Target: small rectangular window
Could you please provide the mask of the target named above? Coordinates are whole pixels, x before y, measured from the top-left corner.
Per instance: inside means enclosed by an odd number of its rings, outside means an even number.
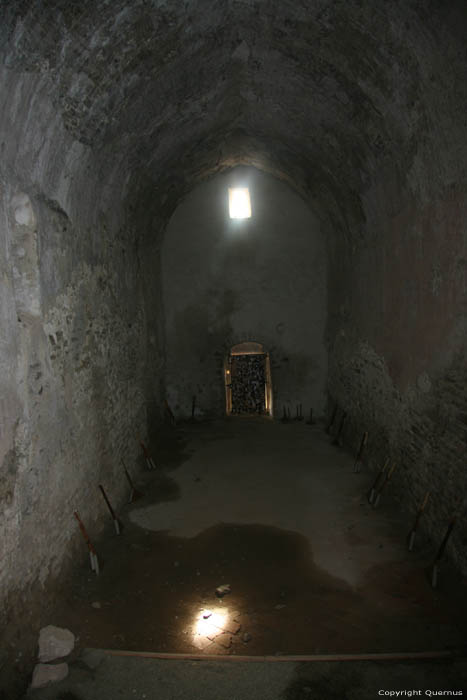
[[[249,190],[248,188],[229,188],[229,210],[230,218],[237,219],[251,218],[251,206]]]

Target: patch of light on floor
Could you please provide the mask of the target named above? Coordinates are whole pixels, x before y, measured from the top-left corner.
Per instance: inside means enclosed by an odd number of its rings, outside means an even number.
[[[208,638],[214,638],[223,632],[225,626],[228,620],[228,610],[224,608],[225,609],[206,609],[202,610],[197,614],[194,627],[194,640],[195,644]]]

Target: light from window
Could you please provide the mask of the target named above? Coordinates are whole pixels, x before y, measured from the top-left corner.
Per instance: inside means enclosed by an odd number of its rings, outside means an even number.
[[[251,218],[251,205],[249,192],[249,188],[229,188],[229,210],[230,218],[237,219]]]

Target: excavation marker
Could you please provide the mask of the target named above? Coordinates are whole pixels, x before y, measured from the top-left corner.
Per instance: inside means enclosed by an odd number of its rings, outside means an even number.
[[[313,419],[313,410],[314,409],[310,408],[310,417],[308,421],[307,422],[308,425],[314,425],[315,421]]]
[[[429,499],[430,493],[431,492],[427,491],[423,500],[417,512],[412,530],[410,532],[408,538],[408,547],[409,551],[413,550],[416,534],[417,529],[423,513],[427,504]]]
[[[387,457],[383,466],[378,473],[374,482],[368,494],[368,501],[371,505],[373,502],[377,488],[389,464],[389,457]]]
[[[331,418],[331,419],[326,428],[325,431],[328,434],[330,434],[332,428],[334,423],[337,416],[337,411],[338,409],[337,404],[335,404]]]
[[[391,479],[396,466],[394,463],[386,473],[386,477],[382,483],[378,490],[375,494],[375,496],[373,504],[373,508],[377,508],[379,504],[380,499],[382,492]]]
[[[91,566],[92,570],[97,574],[95,575],[99,575],[100,571],[98,558],[96,553],[92,553],[90,554],[91,558]]]
[[[77,511],[73,512],[75,517],[78,522],[79,527],[87,545],[89,551],[91,568],[99,576],[99,564],[97,554],[93,546],[89,537],[82,521]]]
[[[148,469],[151,470],[156,469],[156,466],[148,450],[144,444],[143,442],[140,442],[146,462]]]
[[[121,460],[126,477],[130,487],[130,492],[129,503],[131,503],[135,500],[143,496],[143,494],[137,491],[134,486],[133,482],[129,473],[122,458],[121,459]]]
[[[117,536],[118,535],[120,535],[120,524],[111,504],[103,487],[100,483],[99,485],[99,489],[100,489],[109,511],[112,517]]]
[[[347,413],[343,411],[343,413],[338,430],[338,431],[332,443],[334,445],[339,447],[341,446],[340,441],[341,434],[343,430],[345,421],[347,417]]]
[[[437,587],[438,579],[439,563],[441,560],[445,550],[446,546],[456,522],[456,517],[453,517],[449,523],[446,533],[440,546],[436,557],[433,565],[431,581],[433,589]]]
[[[283,409],[283,415],[281,421],[284,423],[288,422],[289,419],[288,418],[286,408],[284,404]]]
[[[368,432],[365,432],[362,438],[360,446],[353,469],[354,473],[357,473],[361,471],[363,453],[368,439]]]

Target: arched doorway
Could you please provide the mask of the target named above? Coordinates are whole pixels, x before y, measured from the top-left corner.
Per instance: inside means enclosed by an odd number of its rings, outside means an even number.
[[[224,375],[226,394],[226,415],[257,414],[273,416],[271,371],[269,354],[260,343],[247,341],[233,346],[225,360],[224,367]]]

